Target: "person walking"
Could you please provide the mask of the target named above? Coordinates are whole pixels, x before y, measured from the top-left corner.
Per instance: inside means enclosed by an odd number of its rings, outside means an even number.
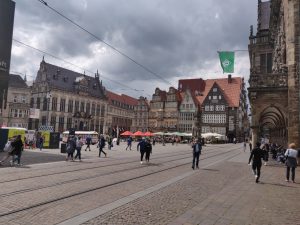
[[[17,166],[21,166],[21,157],[24,146],[23,141],[22,143],[21,135],[17,135],[16,139],[11,143],[13,148],[14,148],[14,155],[18,157],[14,158],[13,159],[13,165],[16,160],[17,162]]]
[[[75,136],[73,137],[74,136],[69,136],[67,143],[67,150],[66,148],[67,154],[66,160],[67,162],[69,160],[74,161],[73,156],[74,152],[76,148],[76,141]]]
[[[199,158],[201,154],[202,146],[201,141],[200,139],[196,139],[196,142],[192,145],[193,151],[193,156],[192,169],[195,169],[195,165],[196,163],[196,168],[199,169]]]
[[[76,141],[76,152],[77,150],[75,157],[76,160],[78,156],[79,160],[80,162],[81,160],[81,151],[82,147],[84,144],[81,139],[81,137],[79,136]]]
[[[151,152],[152,154],[152,146],[150,140],[151,139],[147,139],[145,145],[145,151],[146,155],[145,158],[147,163],[149,163],[150,157]]]
[[[252,169],[254,176],[255,174],[255,179],[256,183],[258,183],[260,178],[262,162],[261,160],[264,156],[264,152],[260,147],[260,143],[258,142],[257,141],[256,146],[251,152],[248,164],[251,165],[251,159],[252,161]]]
[[[42,150],[45,139],[44,136],[40,136],[39,139],[39,148],[41,152]]]
[[[109,136],[107,138],[108,148],[110,151],[112,146],[113,148],[112,140],[113,139]]]
[[[140,163],[143,164],[143,158],[146,150],[145,148],[146,144],[144,136],[141,141],[138,143],[137,147],[137,151],[141,150],[140,151],[141,156],[140,158],[140,160],[141,158]]]
[[[243,146],[244,153],[246,150],[246,141],[244,141]]]
[[[103,151],[103,149],[105,146],[105,139],[103,135],[101,135],[99,141],[98,145],[99,147],[99,157],[101,157],[101,153],[102,151],[105,155],[105,157],[107,157],[107,153]]]
[[[128,146],[131,151],[132,143],[132,137],[128,137],[127,141],[127,145],[126,150],[128,149]]]
[[[89,134],[86,138],[86,143],[87,145],[85,149],[86,152],[88,148],[90,152],[91,151],[90,144],[91,144],[91,140],[92,140]]]
[[[250,139],[249,144],[250,153],[252,150],[252,141]]]
[[[12,157],[12,160],[10,161],[10,165],[13,166],[13,162],[15,153],[14,148],[12,145],[12,142],[15,140],[16,136],[13,137],[8,139],[8,140],[4,148],[4,151],[8,153],[1,159],[0,163],[1,167],[5,161],[11,157]]]
[[[299,151],[295,150],[296,146],[295,143],[291,143],[285,153],[286,158],[287,156],[286,163],[286,181],[289,182],[290,174],[290,170],[291,172],[292,177],[292,182],[295,183],[295,170],[297,166],[297,158],[298,152]]]

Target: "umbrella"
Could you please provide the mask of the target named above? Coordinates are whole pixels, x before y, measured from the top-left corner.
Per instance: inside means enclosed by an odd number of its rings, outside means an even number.
[[[133,135],[136,136],[144,136],[144,133],[140,131],[135,132]]]
[[[152,133],[148,131],[144,133],[144,136],[153,136],[153,133]]]
[[[157,136],[161,135],[164,135],[166,133],[162,132],[157,132],[155,133],[153,134],[155,135],[159,135]]]
[[[119,135],[124,136],[130,136],[134,134],[129,131],[126,131],[121,134]]]

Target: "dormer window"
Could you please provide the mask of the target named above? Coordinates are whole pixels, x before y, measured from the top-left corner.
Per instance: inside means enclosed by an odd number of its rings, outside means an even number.
[[[217,88],[213,88],[213,92],[217,92]]]

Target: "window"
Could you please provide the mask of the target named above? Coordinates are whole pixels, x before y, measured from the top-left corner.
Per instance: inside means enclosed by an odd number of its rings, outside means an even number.
[[[91,115],[94,116],[95,116],[95,104],[94,103],[92,104]]]
[[[66,100],[65,99],[61,99],[60,104],[60,110],[61,112],[65,112],[65,104]]]
[[[47,106],[48,101],[46,97],[44,97],[43,102],[43,110],[46,111],[48,107]]]
[[[104,117],[105,113],[105,105],[102,105],[101,108],[101,117]]]
[[[272,53],[269,53],[265,54],[260,54],[260,72],[263,73],[272,73]]]
[[[54,97],[52,99],[52,111],[57,111],[57,99],[58,98]]]
[[[209,105],[206,105],[205,107],[205,111],[209,111]]]
[[[54,130],[55,130],[56,126],[56,116],[51,116],[51,120],[50,123]]]
[[[22,96],[21,99],[22,97],[22,103],[26,103],[26,96]]]
[[[82,102],[80,104],[80,112],[84,112],[84,108],[85,104],[86,103]]]
[[[68,103],[68,112],[71,113],[73,112],[73,100],[69,100]]]
[[[67,129],[73,128],[72,127],[72,118],[67,118]]]
[[[14,117],[18,117],[18,109],[14,109]]]
[[[30,101],[30,108],[34,108],[34,98],[31,98]]]
[[[19,113],[18,117],[21,118],[22,118],[23,110],[19,109]]]
[[[13,101],[15,104],[18,100],[18,99],[17,95],[15,95]]]
[[[42,125],[46,125],[46,116],[42,116]]]
[[[212,105],[210,105],[210,111],[214,111],[214,106]]]
[[[75,112],[79,112],[79,101],[75,101]]]
[[[213,97],[213,100],[217,100],[217,96],[215,94]]]
[[[97,105],[96,116],[100,116],[100,105]]]
[[[209,96],[209,100],[211,100],[211,96]]]
[[[213,92],[217,92],[217,88],[213,88]]]
[[[90,103],[87,103],[86,106],[86,111],[87,115],[90,115]]]
[[[219,99],[222,99],[222,97],[223,96],[219,95]]]
[[[59,117],[59,125],[58,126],[59,132],[63,132],[64,128],[64,117]]]
[[[40,109],[40,98],[38,96],[37,100],[37,104],[36,108],[39,109]]]

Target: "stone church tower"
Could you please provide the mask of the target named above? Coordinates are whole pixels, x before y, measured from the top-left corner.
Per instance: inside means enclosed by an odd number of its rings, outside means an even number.
[[[248,47],[250,60],[250,77],[249,81],[250,87],[248,88],[252,119],[252,139],[253,143],[262,139],[260,138],[267,138],[271,141],[285,146],[289,143],[294,142],[300,148],[299,129],[299,119],[300,115],[299,104],[299,62],[300,24],[300,0],[278,0],[264,1],[258,0],[258,17],[257,32],[254,36],[252,26],[250,30],[250,43]]]

